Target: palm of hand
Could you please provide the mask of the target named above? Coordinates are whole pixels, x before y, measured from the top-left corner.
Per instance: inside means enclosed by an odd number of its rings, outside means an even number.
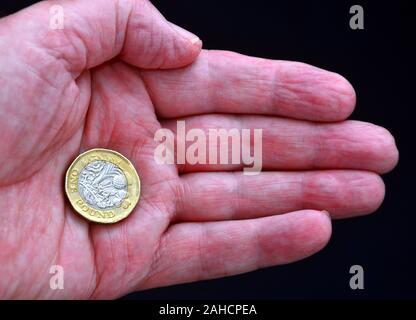
[[[38,87],[46,87],[53,92],[51,99],[45,98],[49,105],[56,108],[50,117],[41,114],[37,121],[26,123],[31,136],[18,136],[19,140],[28,146],[21,161],[17,160],[14,167],[5,178],[8,184],[2,187],[0,201],[8,209],[7,218],[2,224],[4,230],[15,230],[4,246],[7,250],[1,253],[17,262],[5,277],[12,283],[18,283],[19,277],[36,277],[41,286],[35,285],[24,294],[43,295],[50,278],[49,267],[53,265],[65,265],[66,283],[77,284],[69,290],[74,297],[90,297],[97,288],[98,283],[106,283],[102,290],[111,289],[119,293],[134,289],[148,273],[161,236],[169,224],[175,204],[178,174],[173,167],[155,165],[153,158],[153,149],[155,145],[152,134],[160,125],[155,115],[152,103],[137,72],[131,67],[118,61],[114,61],[91,72],[86,71],[74,86],[75,94],[79,97],[75,103],[64,104],[75,97],[56,95],[62,88],[55,89],[33,77],[25,80],[28,90],[28,100],[35,95]],[[139,214],[134,214],[126,221],[113,226],[90,225],[72,212],[67,203],[62,188],[63,175],[69,163],[80,150],[88,149],[93,146],[104,147],[120,151],[136,163],[145,187],[141,198]],[[106,278],[107,273],[112,279],[119,278],[116,282]],[[16,261],[14,255],[17,251],[20,257]],[[24,273],[30,265],[30,274]],[[35,113],[27,117],[38,117]],[[16,287],[16,294],[21,291]]]
[[[330,233],[330,224],[325,216],[311,212],[296,216],[271,220],[251,219],[238,226],[232,222],[209,222],[206,230],[201,223],[188,222],[169,227],[175,220],[187,220],[198,199],[206,206],[228,188],[219,181],[231,181],[229,176],[202,176],[191,175],[185,185],[176,166],[160,166],[154,162],[154,131],[171,122],[160,121],[156,113],[169,114],[165,109],[157,109],[168,100],[177,105],[182,101],[192,104],[199,98],[172,81],[189,82],[207,78],[207,60],[212,60],[217,67],[232,61],[241,66],[252,64],[252,70],[246,70],[248,89],[253,89],[251,101],[260,105],[265,102],[260,81],[255,89],[249,77],[264,71],[264,62],[223,53],[203,53],[195,64],[176,71],[144,71],[117,59],[84,70],[76,74],[64,68],[59,60],[50,61],[47,52],[35,53],[36,61],[42,63],[33,65],[33,50],[19,54],[24,63],[11,61],[8,68],[14,80],[7,84],[9,95],[0,102],[5,106],[1,120],[4,141],[0,147],[0,156],[8,159],[0,170],[1,248],[0,254],[2,281],[0,294],[7,296],[49,297],[56,295],[81,298],[94,297],[116,297],[134,290],[167,284],[213,277],[251,270],[257,267],[292,261],[310,254],[325,245]],[[115,225],[105,226],[89,224],[71,211],[63,193],[63,175],[72,159],[81,152],[94,146],[118,150],[134,163],[141,177],[143,188],[140,202],[129,218]],[[320,210],[331,206],[339,217],[372,211],[378,206],[382,198],[380,179],[371,173],[334,172],[309,185],[319,190],[322,183],[330,183],[335,179],[339,188],[349,193],[346,180],[369,185],[359,194],[351,194],[349,198],[339,199],[320,190],[314,194],[303,193],[298,199],[291,199],[292,189],[274,191],[287,195],[288,206],[276,208],[276,203],[266,203],[259,194],[252,200],[239,199],[233,218],[253,218],[291,211],[307,208]],[[352,156],[352,168],[334,156],[314,160],[316,167],[324,169],[358,169],[382,172],[390,169],[397,160],[393,142],[382,146],[389,156],[381,164],[380,140],[390,139],[385,131],[352,123],[327,125],[332,134],[342,130],[342,126],[365,132],[371,139],[358,147],[353,143],[345,147],[344,154]],[[274,120],[281,131],[291,132],[311,126],[301,121],[254,116],[244,120],[249,126],[268,127]],[[306,169],[310,166],[306,151],[295,156],[283,156],[280,163],[264,160],[271,169]],[[49,289],[49,267],[61,264],[65,269],[65,290],[58,292]],[[198,186],[197,181],[219,189],[217,193],[207,190],[207,199],[188,196],[187,185]],[[199,124],[204,118],[219,127],[228,127],[232,117],[218,115],[189,119]],[[318,107],[328,101],[311,92],[304,92],[296,97],[311,101],[322,99],[316,103]],[[230,70],[223,71],[224,80],[241,86],[244,77],[238,79]],[[298,102],[289,102],[280,97],[279,102],[288,107],[279,111],[287,117]],[[195,218],[202,221],[231,219],[219,209],[218,216]],[[266,175],[255,181],[270,187],[276,176]],[[286,92],[298,92],[298,83],[288,81]],[[235,102],[229,98],[227,111],[235,112]],[[314,73],[313,69],[294,64],[293,68]],[[257,201],[261,201],[257,216],[247,211],[256,207]],[[327,86],[326,77],[342,81],[329,73],[320,75]],[[322,120],[332,120],[333,115],[321,111]],[[376,193],[375,200],[363,199],[369,193]],[[215,84],[226,91],[229,84],[219,83]],[[229,233],[229,240],[217,236]],[[242,234],[241,229],[256,230]],[[307,112],[301,118],[307,119],[311,117]],[[286,180],[287,172],[278,177]],[[161,82],[163,90],[154,85]],[[215,103],[225,102],[216,97]],[[272,134],[266,141],[276,139]],[[347,204],[353,199],[357,204]],[[177,116],[187,115],[178,111]],[[274,114],[269,111],[256,113]],[[214,90],[209,84],[206,90]],[[288,137],[283,135],[280,142]]]

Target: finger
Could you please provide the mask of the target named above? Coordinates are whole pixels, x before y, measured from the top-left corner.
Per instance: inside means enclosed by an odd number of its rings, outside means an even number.
[[[23,49],[27,54],[31,53],[33,59],[46,60],[40,53],[45,51],[52,58],[65,62],[65,67],[70,70],[76,72],[99,65],[108,60],[119,55],[127,62],[142,68],[167,68],[178,67],[191,63],[199,53],[201,46],[201,41],[194,35],[166,21],[153,5],[147,0],[122,0],[118,1],[106,0],[97,1],[67,0],[48,2],[41,2],[6,18],[1,25],[1,34],[9,34],[8,45]]]
[[[179,169],[182,173],[202,171],[237,170],[254,166],[264,170],[297,170],[320,169],[353,169],[373,171],[379,173],[390,171],[398,162],[398,153],[394,139],[386,129],[372,124],[356,121],[348,121],[337,123],[313,123],[282,118],[254,116],[204,115],[185,118],[185,128],[186,132],[196,128],[202,130],[206,139],[205,163],[197,162],[186,157],[184,165],[179,164]],[[253,134],[249,141],[251,153],[253,153],[255,143],[262,146],[262,153],[255,154],[252,163],[246,164],[248,159],[237,159],[239,164],[232,164],[232,150],[240,150],[240,144],[245,145],[241,133],[243,129],[249,129],[251,133],[258,128],[262,129],[262,137],[255,142]],[[162,122],[162,126],[171,130],[174,134],[176,150],[176,160],[185,149],[185,156],[190,144],[195,144],[196,139],[188,138],[184,149],[178,149],[179,142],[185,140],[186,136],[177,133],[177,120],[167,120]],[[213,140],[209,133],[210,129],[238,130],[239,140],[233,144],[230,138],[228,145],[217,138],[217,148],[213,147]],[[222,147],[226,149],[225,154],[228,154],[228,159],[224,158],[221,162],[220,155]],[[217,165],[210,157],[215,150],[217,154]]]
[[[330,121],[343,120],[351,114],[355,105],[355,94],[351,85],[340,75],[301,63],[284,61],[274,61],[250,57],[228,52],[216,51],[203,51],[192,66],[186,69],[152,73],[142,72],[160,116],[168,118],[207,113],[242,113],[276,115],[294,118],[321,121]]]
[[[177,201],[177,212],[174,218],[179,221],[205,221],[254,218],[284,213],[304,209],[325,210],[330,212],[333,218],[343,218],[365,214],[373,212],[380,206],[384,198],[384,184],[381,178],[376,174],[369,172],[341,170],[330,170],[326,171],[290,172],[264,172],[256,176],[247,176],[240,173],[199,173],[182,175],[181,191]]]
[[[282,215],[249,220],[199,223],[181,223],[172,226],[162,238],[153,268],[145,284],[147,288],[178,283],[221,277],[246,272],[260,268],[269,266],[289,263],[306,257],[316,252],[325,246],[331,236],[331,223],[327,214],[318,211],[305,210]]]

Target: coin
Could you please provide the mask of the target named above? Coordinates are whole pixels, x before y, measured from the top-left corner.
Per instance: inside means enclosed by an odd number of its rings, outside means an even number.
[[[72,163],[66,172],[65,185],[65,190],[68,198],[73,208],[81,215],[88,220],[99,223],[115,223],[127,217],[133,210],[139,200],[141,188],[140,179],[132,163],[125,157],[116,151],[105,149],[91,149],[79,155]]]

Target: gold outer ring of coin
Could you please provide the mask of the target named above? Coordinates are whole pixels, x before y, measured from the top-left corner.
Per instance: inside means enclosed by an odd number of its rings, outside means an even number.
[[[140,179],[132,163],[125,157],[121,154],[113,150],[97,148],[98,149],[91,149],[79,155],[72,163],[69,167],[66,173],[65,184],[65,191],[70,202],[75,211],[88,220],[98,223],[108,224],[115,223],[127,217],[133,210],[139,201],[141,189]],[[78,181],[79,175],[84,168],[90,163],[99,160],[110,162],[119,167],[123,172],[127,181],[127,194],[120,205],[116,207],[108,209],[97,209],[88,204],[81,196],[78,189]]]

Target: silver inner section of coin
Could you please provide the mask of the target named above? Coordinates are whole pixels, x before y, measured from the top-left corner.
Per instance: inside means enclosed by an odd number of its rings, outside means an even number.
[[[107,161],[98,160],[90,163],[81,171],[78,180],[78,187],[79,193],[82,198],[87,204],[96,209],[104,210],[105,209],[111,209],[120,206],[127,194],[127,180],[123,171],[116,165]]]

